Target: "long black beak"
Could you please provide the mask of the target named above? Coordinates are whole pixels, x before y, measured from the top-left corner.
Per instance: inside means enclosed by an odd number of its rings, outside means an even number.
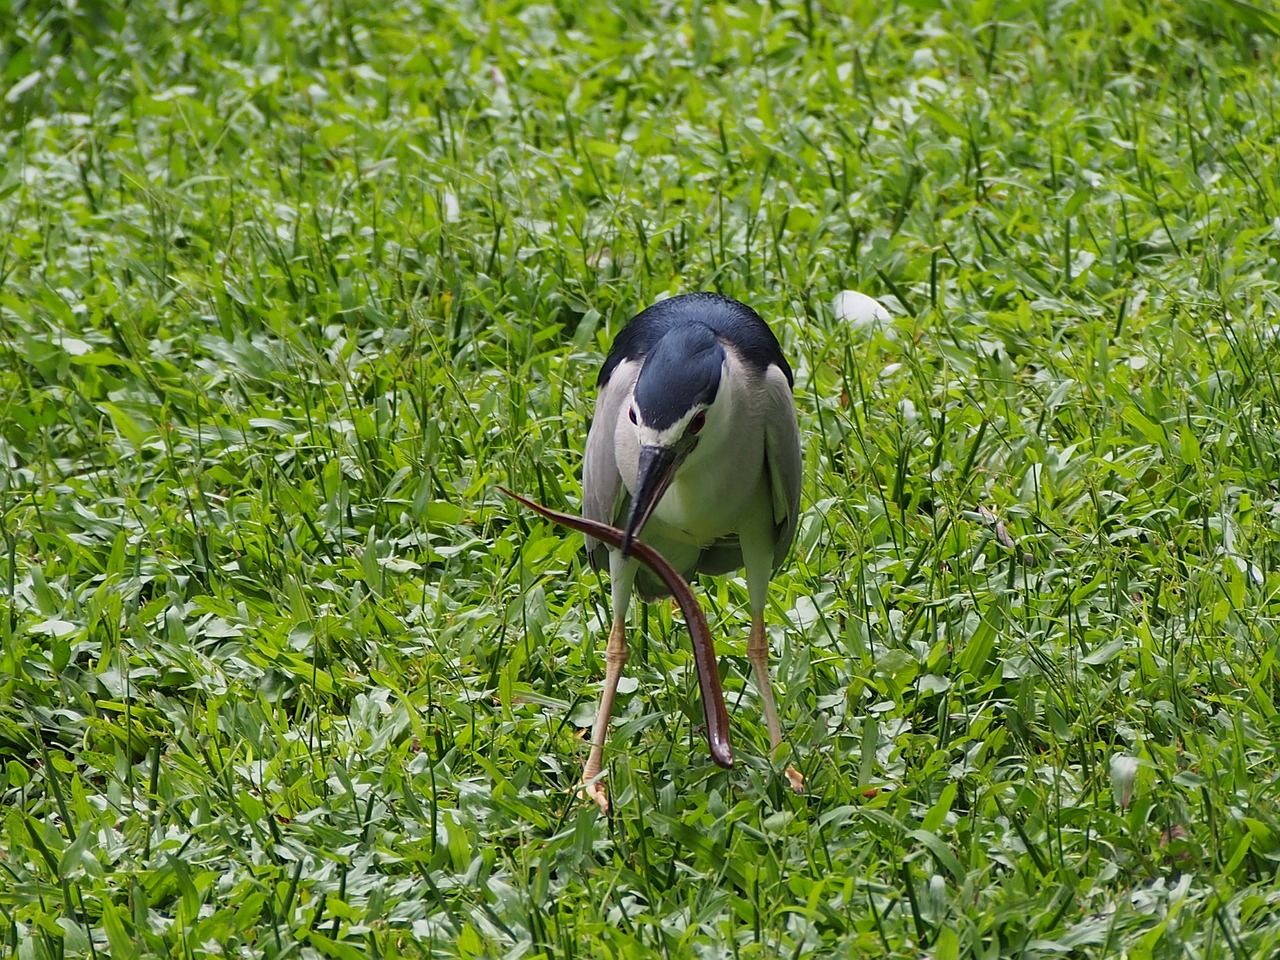
[[[683,457],[675,447],[643,446],[639,454],[637,485],[633,492],[620,553],[625,560],[629,557],[632,542],[642,529],[673,479],[675,471]]]

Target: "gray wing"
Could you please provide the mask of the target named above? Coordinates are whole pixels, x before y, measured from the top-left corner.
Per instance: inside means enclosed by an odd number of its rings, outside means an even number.
[[[623,361],[614,368],[599,394],[585,449],[582,483],[583,493],[583,515],[589,519],[608,524],[616,524],[619,503],[626,495],[616,461],[614,434],[623,406],[631,395],[641,365],[633,361]],[[604,543],[586,536],[586,548],[592,565],[597,569],[607,568],[608,553]]]
[[[765,375],[766,440],[765,467],[769,475],[772,497],[775,528],[774,570],[783,563],[794,539],[798,523],[800,492],[802,481],[802,460],[799,427],[790,384],[779,367],[771,365]]]

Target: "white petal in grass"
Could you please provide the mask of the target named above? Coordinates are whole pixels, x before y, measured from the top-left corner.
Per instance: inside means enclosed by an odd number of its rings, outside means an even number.
[[[1119,808],[1127,808],[1132,799],[1139,766],[1138,758],[1122,754],[1115,754],[1110,759],[1109,763],[1114,801]]]
[[[444,191],[442,198],[442,217],[445,222],[456,222],[460,217],[460,205],[457,195],[452,190]]]
[[[936,917],[944,917],[947,912],[946,880],[939,874],[935,874],[930,877],[928,886],[927,899],[931,914]]]
[[[844,290],[837,294],[833,301],[832,312],[837,320],[846,323],[855,331],[874,330],[887,326],[893,317],[879,301],[861,292],[852,290]]]

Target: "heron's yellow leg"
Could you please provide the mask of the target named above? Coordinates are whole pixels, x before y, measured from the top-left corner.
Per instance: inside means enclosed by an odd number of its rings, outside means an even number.
[[[615,617],[606,650],[606,674],[599,707],[593,727],[591,749],[584,767],[582,780],[584,792],[598,804],[602,812],[608,812],[609,801],[600,776],[603,764],[603,751],[619,679],[630,654],[626,641],[625,612],[622,617]]]
[[[761,696],[764,714],[770,738],[771,751],[775,751],[782,742],[782,734],[768,667],[769,651],[768,639],[766,634],[763,613],[754,613],[747,651]],[[785,774],[793,790],[798,793],[804,791],[804,778],[792,765],[788,764]]]

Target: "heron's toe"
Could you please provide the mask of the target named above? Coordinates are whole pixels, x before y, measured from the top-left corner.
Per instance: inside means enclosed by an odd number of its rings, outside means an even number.
[[[585,795],[596,802],[600,809],[602,814],[607,814],[609,809],[609,801],[607,793],[603,784],[597,780],[583,783],[582,790]]]
[[[805,781],[803,775],[791,765],[789,763],[785,771],[785,775],[792,789],[796,793],[805,793]]]

